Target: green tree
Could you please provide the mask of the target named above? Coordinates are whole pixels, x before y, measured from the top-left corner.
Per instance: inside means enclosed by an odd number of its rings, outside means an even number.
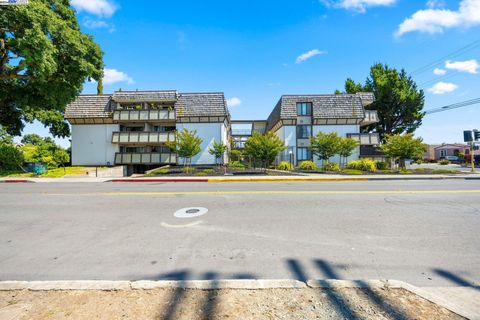
[[[212,147],[209,148],[209,154],[213,155],[215,156],[215,160],[218,165],[218,159],[222,159],[222,164],[223,162],[223,158],[225,153],[227,149],[227,145],[223,144],[222,142],[218,142],[214,141]]]
[[[330,158],[339,153],[340,149],[340,146],[342,139],[336,132],[328,133],[318,132],[317,135],[310,138],[310,149],[313,155],[316,155],[322,162],[322,167],[324,167],[324,164],[328,162]]]
[[[21,149],[24,155],[25,161],[30,162],[43,162],[47,164],[49,169],[55,168],[63,166],[70,161],[70,156],[68,152],[64,149],[57,145],[53,139],[49,137],[43,138],[36,134],[28,134],[23,137],[21,141],[24,144]]]
[[[44,143],[44,139],[40,136],[36,134],[27,134],[22,137],[21,142],[23,144],[30,144],[36,146],[40,145],[40,144]]]
[[[343,163],[346,164],[348,161],[348,157],[350,157],[355,149],[359,146],[359,142],[354,139],[346,137],[345,138],[341,138],[340,143],[339,141],[338,153],[340,156],[340,166],[342,166],[342,157],[344,161]]]
[[[377,63],[373,65],[370,70],[370,75],[367,79],[364,85],[355,82],[350,78],[345,81],[345,93],[370,92],[374,93],[375,101],[370,105],[365,107],[368,110],[377,110],[379,118],[378,123],[363,127],[364,132],[369,132],[374,131],[378,132],[382,141],[386,135],[393,134],[413,133],[422,123],[422,120],[425,114],[423,110],[425,98],[423,90],[419,89],[411,77],[407,75],[405,70],[398,71],[394,68],[390,68],[386,65]]]
[[[244,150],[245,154],[256,160],[261,162],[263,167],[267,168],[268,165],[274,161],[278,154],[287,148],[284,143],[277,135],[272,132],[269,132],[264,135],[260,134],[256,132],[253,132],[252,136],[247,139]]]
[[[98,45],[94,42],[92,37],[81,32],[75,13],[66,0],[31,0],[25,5],[2,6],[0,10],[0,123],[11,135],[20,135],[25,123],[37,119],[49,128],[53,135],[62,137],[69,136],[69,128],[63,117],[64,109],[82,90],[85,80],[94,79],[98,81],[103,77],[103,55]]]
[[[6,133],[6,132],[0,125],[0,171],[15,171],[19,169],[19,167],[24,161],[23,155],[21,151],[14,145],[12,137]]]
[[[188,169],[191,164],[191,158],[200,153],[201,149],[201,144],[203,141],[197,134],[197,130],[191,131],[185,128],[184,129],[176,133],[176,140],[174,141],[167,142],[167,146],[180,157],[184,159],[184,166],[186,166],[188,173]]]
[[[415,159],[413,160],[421,159],[426,149],[426,147],[421,138],[414,138],[413,134],[409,133],[402,135],[398,134],[392,135],[387,135],[385,138],[385,142],[380,147],[381,151],[388,157],[399,160],[399,165],[402,170],[405,169],[405,159]]]

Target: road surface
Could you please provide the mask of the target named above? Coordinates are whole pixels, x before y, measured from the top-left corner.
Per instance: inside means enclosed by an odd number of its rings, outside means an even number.
[[[105,280],[247,278],[287,278],[394,279],[406,281],[419,286],[461,286],[480,285],[480,181],[448,180],[444,181],[406,181],[263,183],[84,183],[0,184],[0,280]],[[175,218],[173,212],[186,207],[205,207],[209,213],[195,218]]]

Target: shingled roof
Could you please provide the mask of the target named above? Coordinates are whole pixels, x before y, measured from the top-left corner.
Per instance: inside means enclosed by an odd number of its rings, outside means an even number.
[[[114,102],[146,102],[175,101],[175,107],[178,117],[199,117],[203,116],[224,117],[229,117],[229,114],[223,93],[184,93],[180,94],[175,91],[141,91],[135,92],[116,92],[112,95],[81,95],[77,97],[75,101],[69,104],[66,109],[65,114],[65,119],[98,118],[111,118],[111,113],[114,109]]]
[[[278,121],[286,119],[296,119],[297,117],[296,103],[304,102],[308,102],[312,103],[312,108],[313,118],[320,119],[363,119],[365,116],[365,112],[363,99],[367,100],[373,98],[369,95],[364,97],[358,94],[324,94],[322,95],[285,95],[281,97],[276,106],[268,118],[267,123],[268,123],[267,128],[269,131]]]
[[[229,116],[227,107],[223,93],[181,93],[175,106],[177,112],[177,116],[184,117],[212,116],[214,117],[219,116],[224,117]]]
[[[118,91],[113,94],[113,100],[116,102],[164,102],[162,101],[168,102],[177,100],[177,90],[159,90],[157,91]]]
[[[65,118],[68,119],[93,118],[107,118],[111,117],[111,113],[113,109],[111,102],[111,95],[81,95],[76,98],[73,102],[68,105],[65,111]]]

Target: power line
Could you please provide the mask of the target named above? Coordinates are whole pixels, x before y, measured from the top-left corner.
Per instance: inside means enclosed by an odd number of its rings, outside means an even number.
[[[431,114],[446,111],[450,110],[464,107],[477,104],[480,104],[480,98],[476,98],[476,99],[469,100],[457,103],[452,104],[438,108],[436,108],[425,111],[425,114]]]
[[[480,39],[478,39],[468,44],[463,47],[452,52],[438,59],[411,72],[412,76],[420,74],[427,71],[433,67],[437,66],[438,65],[443,64],[446,59],[453,58],[461,55],[480,46]]]

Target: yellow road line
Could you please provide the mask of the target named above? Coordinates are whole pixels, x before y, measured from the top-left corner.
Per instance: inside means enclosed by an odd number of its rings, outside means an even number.
[[[369,191],[361,190],[344,191],[312,190],[298,191],[284,190],[267,190],[263,191],[178,191],[156,192],[110,192],[88,193],[45,193],[45,195],[54,196],[162,196],[185,195],[365,195],[388,194],[451,194],[480,193],[480,190],[367,190]]]
[[[251,182],[341,182],[364,181],[369,181],[369,178],[288,178],[282,179],[254,178],[248,178],[244,179],[240,178],[236,179],[228,178],[212,178],[208,179],[208,183],[228,183]]]

